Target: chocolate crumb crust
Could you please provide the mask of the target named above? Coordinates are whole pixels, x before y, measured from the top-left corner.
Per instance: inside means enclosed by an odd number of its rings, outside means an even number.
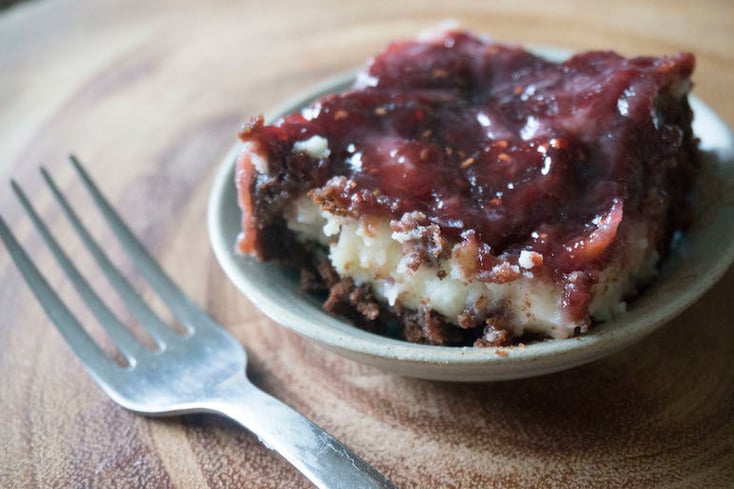
[[[528,341],[528,337],[514,337],[506,330],[502,329],[501,309],[493,315],[489,317],[480,300],[463,314],[462,327],[458,328],[427,307],[416,310],[405,308],[399,302],[394,306],[388,306],[377,298],[367,285],[356,285],[351,278],[341,278],[334,269],[328,259],[314,260],[315,255],[305,252],[300,244],[294,241],[291,246],[291,250],[301,248],[294,256],[299,262],[301,288],[306,292],[324,297],[323,308],[327,313],[344,318],[363,330],[412,342],[440,346],[467,346],[471,345],[485,347],[507,346],[518,343],[523,340]]]
[[[447,258],[451,251],[448,240],[442,235],[440,226],[428,220],[427,216],[418,210],[403,215],[400,220],[391,220],[391,229],[395,235],[410,237],[402,242],[402,251],[404,256],[408,257],[408,266],[414,273],[421,265],[426,264],[434,266],[438,264],[439,259]]]

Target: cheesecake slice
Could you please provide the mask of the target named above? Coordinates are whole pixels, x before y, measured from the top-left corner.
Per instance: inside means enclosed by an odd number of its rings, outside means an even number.
[[[695,62],[693,55],[626,58],[612,52],[586,52],[557,64],[515,46],[501,45],[462,31],[447,31],[431,38],[393,43],[372,59],[347,92],[327,96],[303,110],[266,125],[262,117],[251,118],[239,135],[244,144],[235,172],[243,227],[236,249],[262,260],[278,260],[300,268],[303,288],[322,297],[325,309],[373,332],[427,344],[499,346],[540,338],[567,338],[587,332],[593,324],[625,312],[625,303],[653,278],[675,235],[686,226],[689,193],[699,166],[696,139],[691,130],[692,114],[687,99]]]

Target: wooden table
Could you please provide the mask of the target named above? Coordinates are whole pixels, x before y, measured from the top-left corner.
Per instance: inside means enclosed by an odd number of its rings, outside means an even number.
[[[588,366],[537,379],[489,384],[447,384],[399,378],[328,353],[265,318],[226,279],[209,249],[204,216],[212,174],[246,117],[267,110],[328,75],[356,66],[394,38],[411,36],[447,17],[458,18],[465,26],[501,39],[582,49],[611,48],[626,54],[661,54],[690,49],[698,56],[695,93],[734,125],[734,3],[726,1],[513,2],[372,1],[368,2],[179,2],[37,1],[0,11],[0,212],[49,272],[49,280],[77,307],[79,303],[9,192],[10,177],[20,182],[84,269],[99,278],[44,189],[36,168],[46,164],[66,192],[83,205],[86,198],[64,158],[71,152],[78,154],[150,249],[188,293],[246,345],[250,354],[250,373],[256,383],[316,421],[405,488],[557,487],[562,488],[717,488],[734,486],[734,273],[729,272],[715,288],[679,318],[635,347]],[[2,248],[0,266],[0,487],[205,487],[302,488],[310,485],[248,432],[222,420],[200,415],[153,421],[120,409],[96,387],[46,318]],[[95,218],[90,221],[115,256],[117,247]]]

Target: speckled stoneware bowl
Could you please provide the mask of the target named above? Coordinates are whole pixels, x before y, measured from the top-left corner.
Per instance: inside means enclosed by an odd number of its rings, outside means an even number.
[[[221,165],[211,191],[208,213],[210,239],[215,255],[229,278],[258,308],[275,321],[331,350],[357,361],[400,375],[447,381],[485,381],[511,379],[541,375],[584,364],[619,350],[639,340],[664,324],[693,303],[725,273],[734,259],[734,135],[722,120],[699,99],[691,96],[691,104],[695,114],[694,131],[700,139],[704,157],[703,172],[696,193],[696,221],[664,265],[659,279],[628,307],[628,312],[611,321],[596,325],[584,336],[562,340],[548,340],[521,347],[496,348],[444,347],[413,344],[368,333],[323,312],[318,301],[300,290],[297,272],[276,264],[260,262],[233,252],[240,227],[240,217],[234,181],[235,160],[240,147],[234,147]],[[297,110],[327,93],[342,91],[352,83],[353,73],[329,80],[271,114],[269,120]],[[539,47],[535,52],[549,59],[560,60],[569,55],[567,51]]]

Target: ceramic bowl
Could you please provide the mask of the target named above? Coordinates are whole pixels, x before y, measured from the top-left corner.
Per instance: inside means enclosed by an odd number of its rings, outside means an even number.
[[[329,349],[352,359],[399,375],[446,381],[493,381],[542,375],[590,362],[629,346],[663,325],[696,301],[727,271],[734,257],[734,135],[722,120],[698,98],[691,96],[691,105],[695,113],[694,131],[700,139],[703,156],[703,171],[695,195],[695,221],[664,264],[659,279],[638,298],[628,305],[628,311],[613,320],[593,326],[588,334],[570,339],[541,341],[521,347],[494,348],[448,347],[421,345],[384,337],[361,330],[340,319],[324,313],[317,300],[300,290],[297,272],[277,264],[260,262],[234,252],[234,247],[240,228],[240,217],[234,181],[235,162],[239,147],[234,147],[221,164],[211,190],[208,212],[208,221],[211,244],[218,260],[228,277],[260,310],[276,322]],[[353,73],[330,79],[275,111],[269,120],[298,110],[327,93],[339,92],[348,87],[354,78]],[[538,48],[536,52],[550,59],[563,59],[569,52],[548,48]]]

